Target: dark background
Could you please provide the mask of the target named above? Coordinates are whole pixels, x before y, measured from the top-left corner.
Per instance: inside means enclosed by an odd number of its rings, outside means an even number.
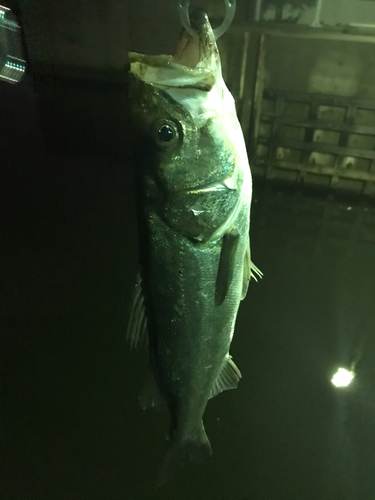
[[[37,27],[25,24],[23,34],[29,63],[27,76],[19,86],[0,82],[0,173],[1,177],[0,260],[0,499],[5,500],[89,500],[94,499],[163,500],[375,500],[375,399],[374,395],[375,211],[371,200],[357,199],[255,181],[251,231],[253,259],[265,274],[261,283],[252,282],[239,313],[232,354],[244,376],[237,390],[222,394],[209,403],[204,421],[215,453],[210,464],[190,471],[156,493],[153,486],[165,449],[166,415],[140,410],[136,401],[145,379],[146,352],[130,353],[125,337],[130,298],[137,269],[137,242],[126,78],[122,60],[118,70],[91,68],[90,72],[62,71],[63,66],[40,64],[29,50],[37,44],[28,33]],[[339,365],[349,368],[354,362],[356,371],[355,383],[347,389],[336,390],[329,381]],[[26,2],[13,6],[21,22],[32,10]],[[177,38],[179,26],[174,33],[160,40],[161,50]]]

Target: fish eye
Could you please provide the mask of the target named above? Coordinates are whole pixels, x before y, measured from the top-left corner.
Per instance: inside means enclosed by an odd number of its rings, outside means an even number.
[[[164,143],[168,143],[174,139],[174,132],[171,126],[169,125],[163,125],[158,131],[158,137],[160,141]]]
[[[154,131],[154,138],[157,146],[164,150],[168,150],[174,147],[178,143],[179,137],[179,132],[177,127],[175,123],[169,120],[160,120],[155,124]]]

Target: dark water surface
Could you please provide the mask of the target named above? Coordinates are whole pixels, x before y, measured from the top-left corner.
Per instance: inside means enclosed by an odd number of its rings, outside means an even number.
[[[244,375],[237,390],[226,392],[209,402],[204,422],[215,454],[208,465],[193,469],[157,493],[153,486],[164,454],[167,420],[164,414],[140,411],[136,402],[145,377],[146,353],[130,353],[125,338],[129,301],[137,269],[137,240],[132,181],[124,162],[90,158],[46,156],[41,160],[52,169],[53,175],[44,174],[30,186],[10,175],[2,199],[0,260],[1,325],[0,348],[0,499],[5,500],[112,500],[375,500],[375,210],[370,206],[256,185],[252,217],[252,248],[254,261],[265,274],[260,283],[252,282],[238,318],[231,354]],[[349,368],[355,362],[356,377],[351,388],[338,390],[329,381],[339,365]],[[30,173],[19,170],[19,179],[31,179]]]

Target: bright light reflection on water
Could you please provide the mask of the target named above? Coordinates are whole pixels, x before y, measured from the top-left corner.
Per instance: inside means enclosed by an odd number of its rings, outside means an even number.
[[[354,378],[355,374],[354,371],[350,371],[344,368],[339,368],[335,374],[333,376],[331,380],[332,384],[337,387],[346,387],[351,383]]]

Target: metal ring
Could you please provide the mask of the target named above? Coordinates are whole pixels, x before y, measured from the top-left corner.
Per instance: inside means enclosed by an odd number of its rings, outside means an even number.
[[[217,28],[213,29],[216,41],[227,31],[233,20],[235,14],[236,8],[236,0],[224,0],[226,8],[226,14],[223,23]],[[198,34],[192,27],[190,21],[189,10],[189,6],[190,0],[179,0],[179,8],[178,6],[181,21],[185,29],[194,37],[198,38]]]

